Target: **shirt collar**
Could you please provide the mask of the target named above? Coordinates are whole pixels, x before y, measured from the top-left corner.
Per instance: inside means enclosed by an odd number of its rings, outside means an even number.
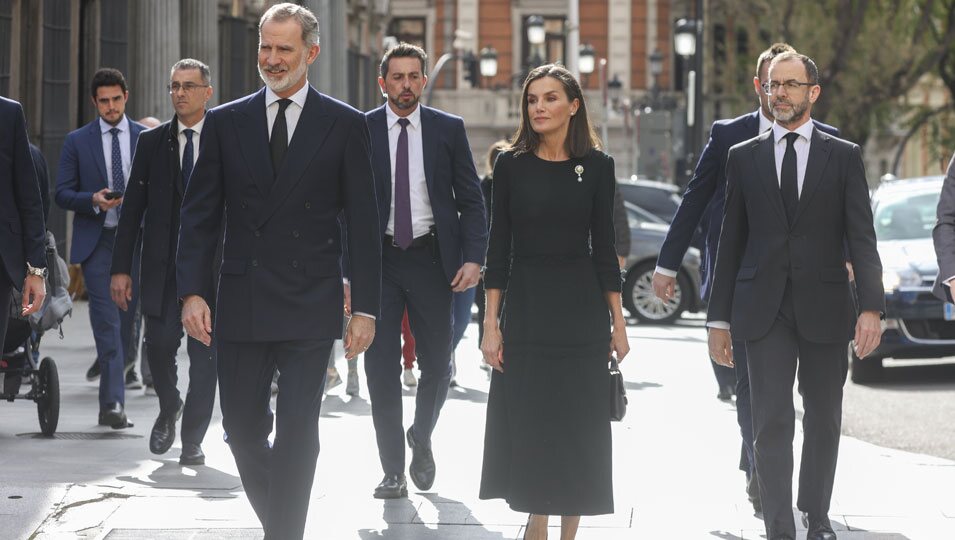
[[[187,127],[177,120],[178,130],[179,134],[182,134],[185,129],[192,129],[195,133],[197,135],[201,134],[201,131],[204,123],[205,115],[194,125],[190,127]]]
[[[118,128],[120,132],[127,132],[129,128],[129,124],[128,119],[124,114],[120,122],[116,126],[112,126],[100,117],[99,120],[100,129],[102,134],[108,134],[113,127]]]
[[[406,117],[409,121],[411,126],[417,130],[420,124],[421,110],[420,102],[411,113]],[[386,104],[385,108],[386,112],[387,124],[389,130],[395,126],[400,117],[392,110],[391,106]]]
[[[774,119],[767,118],[762,109],[763,108],[757,109],[758,122],[759,126],[757,131],[761,134],[764,133],[772,127],[774,123]]]
[[[288,98],[293,102],[303,109],[305,104],[309,86],[307,80],[306,83],[301,89]],[[265,102],[267,108],[282,98],[278,96],[268,87],[266,87]]]
[[[807,142],[811,140],[812,133],[814,128],[813,121],[810,119],[795,130],[791,130],[806,140]],[[773,132],[774,142],[778,145],[782,138],[791,131],[777,123],[773,123]]]

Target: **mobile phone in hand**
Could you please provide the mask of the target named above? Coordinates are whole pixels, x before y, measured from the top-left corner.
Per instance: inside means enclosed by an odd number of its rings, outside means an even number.
[[[123,196],[123,192],[117,191],[109,191],[103,195],[106,200],[112,200],[120,198]]]

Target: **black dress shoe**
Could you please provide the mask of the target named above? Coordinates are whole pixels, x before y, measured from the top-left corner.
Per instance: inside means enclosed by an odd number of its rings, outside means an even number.
[[[183,443],[182,450],[179,462],[182,465],[192,466],[205,464],[205,456],[199,444],[191,443]]]
[[[731,401],[733,396],[735,395],[735,387],[729,384],[720,385],[717,398],[722,401]]]
[[[93,363],[87,371],[86,374],[86,379],[89,381],[93,381],[99,378],[101,373],[99,364],[97,359],[94,359]]]
[[[758,476],[754,473],[750,478],[747,483],[746,491],[749,502],[753,505],[754,512],[758,514],[762,512],[758,483]]]
[[[125,388],[131,390],[135,390],[142,389],[143,387],[135,370],[128,370],[125,376]]]
[[[429,445],[425,445],[418,442],[413,435],[413,427],[409,427],[406,433],[406,439],[412,451],[412,458],[409,468],[409,472],[413,483],[420,490],[424,491],[429,490],[432,486],[434,481],[436,469],[432,451]]]
[[[832,528],[828,516],[820,516],[806,515],[805,520],[807,523],[807,540],[836,540],[837,537]]]
[[[373,497],[379,499],[392,499],[408,497],[406,477],[402,474],[397,475],[385,475],[380,484],[375,488]]]
[[[123,405],[118,403],[114,403],[100,409],[98,424],[109,426],[114,429],[123,429],[132,426],[125,413]]]
[[[176,411],[171,414],[166,414],[160,413],[155,422],[150,435],[149,448],[152,453],[159,455],[166,453],[171,447],[175,441],[176,437],[176,422],[181,418],[183,403],[180,398]]]

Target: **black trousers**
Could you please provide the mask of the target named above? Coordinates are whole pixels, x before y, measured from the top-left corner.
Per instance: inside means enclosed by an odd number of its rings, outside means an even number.
[[[13,284],[1,262],[0,265],[0,347],[2,349],[10,313],[11,296],[13,288]]]
[[[768,539],[796,539],[792,508],[793,439],[795,416],[792,395],[793,382],[798,378],[798,388],[803,400],[803,427],[804,435],[797,507],[815,517],[828,514],[835,474],[841,429],[843,388],[848,366],[846,353],[847,343],[814,343],[801,336],[792,303],[791,287],[787,285],[782,304],[776,320],[767,335],[758,340],[746,342],[755,437],[754,446],[764,520]]]
[[[319,436],[318,425],[325,375],[333,340],[301,340],[278,342],[217,342],[217,355],[220,401],[226,438],[235,459],[245,491],[263,527],[266,540],[294,540],[303,538],[307,514],[319,450]],[[274,444],[270,445],[268,439],[273,427],[273,413],[270,407],[271,381],[276,368],[279,372]]]
[[[376,329],[376,337],[365,355],[365,367],[381,464],[385,474],[401,474],[405,468],[405,439],[402,419],[401,358],[401,320],[406,306],[412,333],[415,338],[417,360],[421,375],[417,388],[413,429],[416,441],[430,445],[431,435],[448,392],[451,373],[450,362],[452,334],[452,291],[443,270],[436,244],[403,250],[386,243],[383,248],[381,310]]]
[[[160,316],[146,316],[145,342],[149,367],[160,404],[160,413],[164,415],[174,415],[181,395],[177,387],[178,379],[177,352],[184,334],[181,319],[181,310],[177,299],[175,278],[167,280],[163,292],[163,305]],[[191,337],[187,337],[187,349],[189,357],[189,384],[182,417],[181,436],[183,443],[201,444],[209,425],[214,407],[216,387],[216,370],[215,347],[207,347]]]

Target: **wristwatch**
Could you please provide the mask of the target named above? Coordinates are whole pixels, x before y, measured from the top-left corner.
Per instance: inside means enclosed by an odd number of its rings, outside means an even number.
[[[27,275],[38,276],[45,279],[48,275],[48,269],[45,267],[40,268],[34,267],[29,263],[27,263]]]

